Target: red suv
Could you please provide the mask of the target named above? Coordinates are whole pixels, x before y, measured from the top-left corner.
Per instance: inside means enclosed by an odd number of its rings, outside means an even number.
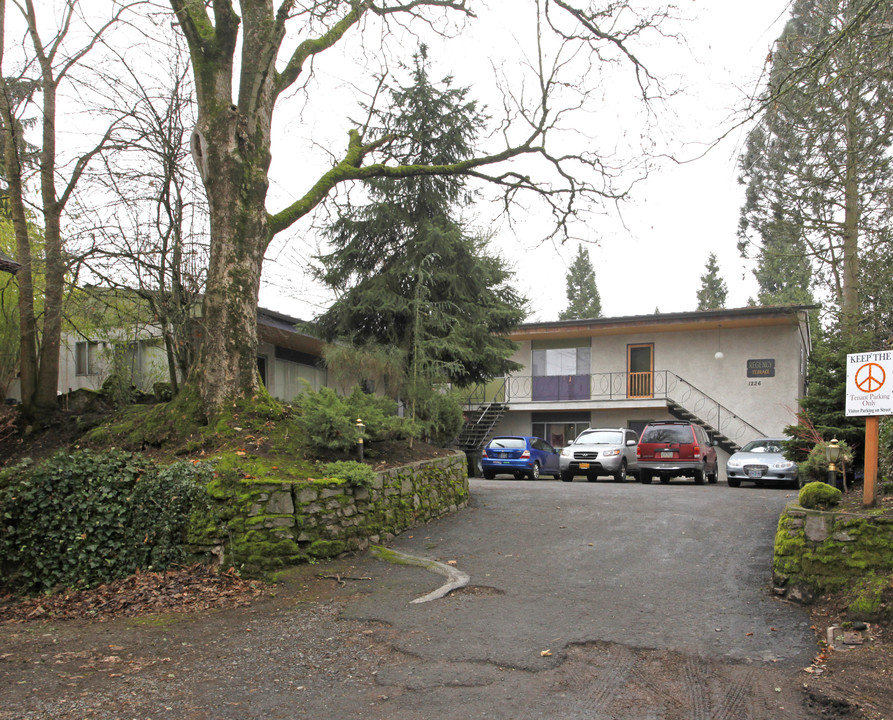
[[[640,477],[640,481],[645,484],[651,483],[653,476],[658,475],[662,483],[668,483],[671,477],[684,476],[693,478],[696,484],[703,484],[706,480],[716,484],[718,469],[716,451],[705,430],[697,424],[681,421],[655,421],[644,427],[637,450]]]

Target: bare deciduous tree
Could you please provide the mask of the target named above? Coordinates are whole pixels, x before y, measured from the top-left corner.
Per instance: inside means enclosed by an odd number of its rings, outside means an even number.
[[[194,313],[203,291],[207,257],[207,210],[202,186],[190,157],[189,136],[195,121],[191,73],[184,47],[175,43],[161,57],[158,44],[151,45],[152,56],[137,63],[131,58],[118,64],[127,74],[111,76],[103,92],[110,113],[114,107],[132,107],[132,112],[119,125],[120,146],[102,153],[102,164],[93,175],[93,181],[107,192],[108,206],[90,213],[94,219],[86,230],[91,239],[82,244],[81,253],[88,271],[100,278],[104,286],[128,289],[140,300],[136,320],[148,313],[152,324],[160,330],[166,354],[171,386],[176,394],[181,379],[186,377],[193,363],[199,322]],[[94,221],[100,214],[105,218],[101,224]]]
[[[23,266],[18,273],[21,347],[20,352],[20,377],[23,412],[26,418],[35,419],[56,410],[63,297],[68,266],[64,245],[62,217],[89,163],[111,141],[116,125],[110,118],[102,131],[89,135],[93,139],[88,147],[70,153],[68,146],[57,152],[57,132],[60,89],[66,83],[73,83],[73,73],[85,70],[84,60],[101,46],[101,41],[135,3],[121,2],[109,6],[107,16],[90,22],[81,13],[82,8],[78,0],[64,0],[56,17],[40,18],[33,0],[10,0],[24,21],[26,41],[17,46],[8,45],[6,35],[6,0],[0,0],[0,125],[5,136],[13,140],[4,143],[6,177],[10,209],[17,241],[17,259]],[[42,318],[37,318],[32,271],[35,261],[27,228],[28,208],[32,203],[20,139],[23,125],[21,119],[38,99],[33,95],[17,103],[12,87],[29,80],[39,92],[40,107],[36,115],[41,135],[37,154],[39,195],[32,200],[44,232],[43,264],[45,275],[45,293]],[[18,51],[16,70],[10,74],[8,56],[10,46]],[[43,23],[45,19],[53,28],[47,37]],[[44,6],[40,9],[50,15],[52,10]]]
[[[192,150],[208,196],[211,228],[210,261],[203,315],[206,328],[192,379],[206,414],[211,415],[228,402],[252,398],[258,390],[256,363],[256,308],[264,254],[272,239],[312,211],[338,186],[371,178],[404,178],[422,175],[466,175],[501,187],[506,204],[529,192],[547,203],[558,232],[565,232],[569,221],[590,203],[621,198],[628,189],[616,184],[623,162],[591,150],[583,137],[575,147],[562,146],[559,135],[569,115],[597,100],[586,85],[587,71],[612,62],[632,68],[640,97],[648,102],[662,91],[659,84],[633,49],[642,34],[659,31],[667,9],[642,16],[625,0],[592,10],[575,6],[565,0],[536,0],[510,12],[531,12],[537,27],[535,46],[529,50],[531,85],[505,94],[500,127],[493,137],[503,141],[475,156],[440,165],[402,165],[389,162],[390,136],[369,138],[361,121],[355,124],[329,168],[321,168],[312,185],[281,210],[267,209],[274,114],[284,96],[336,47],[364,44],[368,54],[381,51],[372,41],[417,26],[435,30],[441,20],[474,18],[467,0],[284,0],[276,9],[271,0],[216,0],[210,4],[189,0],[169,0],[188,44],[195,77],[199,119],[192,136]],[[305,86],[307,102],[320,100],[315,112],[328,113],[323,92],[317,97]],[[304,159],[298,155],[292,163],[300,166]]]

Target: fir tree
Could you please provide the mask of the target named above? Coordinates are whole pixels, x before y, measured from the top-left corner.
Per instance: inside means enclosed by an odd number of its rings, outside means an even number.
[[[706,266],[706,272],[701,277],[701,288],[697,293],[698,306],[696,310],[711,310],[724,308],[728,292],[725,281],[719,275],[719,268],[715,254],[710,252]]]
[[[470,233],[459,218],[458,207],[471,201],[462,178],[455,176],[419,176],[401,179],[374,179],[365,184],[371,201],[364,206],[347,208],[328,230],[333,250],[320,258],[319,278],[341,294],[328,310],[316,319],[317,330],[327,340],[343,339],[361,347],[393,346],[403,350],[405,375],[409,383],[420,378],[430,386],[433,377],[461,385],[484,381],[520,367],[508,359],[517,346],[505,336],[525,318],[525,301],[510,284],[512,275],[502,260],[489,252],[487,239]],[[410,86],[390,88],[390,110],[371,113],[380,125],[374,130],[396,164],[446,164],[472,156],[474,141],[485,117],[468,96],[468,88],[453,88],[449,76],[437,85],[429,78],[427,54],[424,45],[414,57]]]
[[[590,259],[588,249],[580,245],[573,261],[566,276],[568,307],[559,314],[559,319],[563,320],[601,317],[601,302],[596,283],[594,271]]]
[[[889,111],[893,82],[893,35],[888,31],[893,18],[893,5],[872,0],[795,0],[791,16],[773,52],[766,109],[759,125],[750,133],[741,163],[742,181],[747,187],[739,232],[742,254],[755,258],[764,271],[761,294],[766,280],[771,278],[768,300],[808,302],[807,267],[828,291],[843,320],[840,331],[855,336],[859,334],[861,263],[870,239],[887,226],[891,205],[890,185],[893,180],[893,117]]]

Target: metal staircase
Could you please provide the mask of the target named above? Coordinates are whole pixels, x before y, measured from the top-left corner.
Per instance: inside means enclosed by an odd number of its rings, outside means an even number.
[[[664,393],[670,413],[679,419],[697,423],[703,426],[720,447],[730,454],[742,449],[737,439],[743,438],[752,439],[764,436],[765,434],[679,376],[668,372],[666,376]]]
[[[672,371],[664,370],[648,373],[647,383],[643,386],[640,378],[631,377],[639,374],[626,372],[593,374],[589,376],[587,400],[621,402],[625,400],[664,399],[670,414],[679,419],[702,425],[721,448],[730,453],[736,452],[745,443],[755,438],[766,436],[763,432]],[[547,398],[537,398],[533,379],[529,376],[510,376],[489,386],[476,386],[466,400],[466,423],[452,445],[468,453],[470,463],[474,463],[474,457],[486,444],[494,427],[506,413],[512,402],[536,402]],[[636,382],[636,394],[630,394],[630,382]],[[557,397],[548,399],[554,403]]]
[[[508,406],[503,403],[482,403],[478,408],[466,411],[466,419],[463,427],[453,444],[458,448],[467,452],[480,451],[486,444],[490,434],[495,426],[504,416]]]

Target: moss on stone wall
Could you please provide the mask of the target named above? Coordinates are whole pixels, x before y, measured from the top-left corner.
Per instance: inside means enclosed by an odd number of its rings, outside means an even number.
[[[197,553],[214,556],[223,564],[236,567],[246,574],[264,574],[311,559],[334,557],[344,552],[364,549],[370,544],[384,541],[406,529],[456,511],[467,504],[469,493],[464,454],[458,454],[405,466],[377,474],[371,487],[357,487],[336,479],[296,478],[294,470],[248,464],[243,457],[234,457],[218,463],[215,477],[207,486],[211,509],[193,518],[190,539]]]
[[[867,577],[886,577],[893,573],[893,518],[867,514],[863,515],[804,508],[798,505],[789,505],[779,519],[775,540],[773,567],[773,579],[777,592],[797,601],[810,602],[819,594],[857,588],[864,585]],[[866,589],[866,599],[878,594]]]

